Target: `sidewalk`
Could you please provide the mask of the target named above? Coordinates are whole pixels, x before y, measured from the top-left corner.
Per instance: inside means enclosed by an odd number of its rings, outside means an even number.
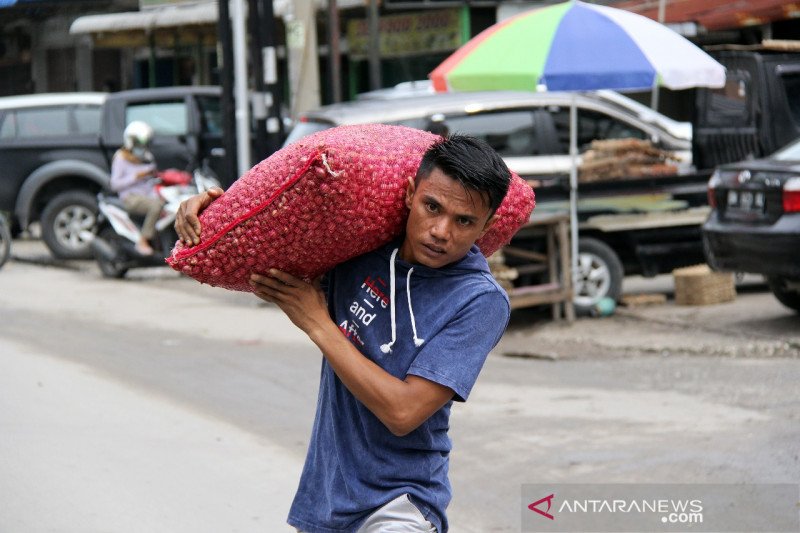
[[[703,306],[683,306],[675,304],[672,277],[666,274],[653,279],[627,277],[622,291],[626,294],[665,294],[666,303],[633,307],[618,306],[613,316],[600,318],[579,318],[572,324],[551,321],[543,311],[522,310],[512,315],[512,322],[496,351],[505,355],[549,359],[564,359],[654,355],[664,356],[691,355],[758,358],[781,357],[800,358],[800,316],[779,304],[758,277],[748,275],[744,282],[737,284],[737,298],[732,302]]]

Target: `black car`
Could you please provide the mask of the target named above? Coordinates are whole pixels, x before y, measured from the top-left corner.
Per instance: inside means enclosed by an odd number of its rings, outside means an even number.
[[[111,94],[99,93],[66,93],[17,96],[0,98],[0,212],[10,214],[14,231],[26,231],[35,221],[40,223],[43,240],[54,255],[63,258],[91,258],[89,242],[96,225],[96,193],[108,184],[112,156],[122,144],[123,130],[132,120],[143,120],[153,127],[155,134],[151,148],[160,168],[193,169],[206,160],[214,171],[220,170],[223,155],[220,110],[220,89],[216,87],[171,87],[125,91]],[[220,175],[221,180],[226,186],[237,177]]]
[[[710,266],[717,270],[763,274],[766,278],[772,291],[780,302],[800,313],[800,138],[765,159],[745,161],[718,167],[709,181],[709,202],[713,210],[702,228],[705,251]]]

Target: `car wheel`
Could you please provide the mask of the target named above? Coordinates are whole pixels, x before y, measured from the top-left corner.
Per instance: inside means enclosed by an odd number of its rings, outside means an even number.
[[[791,280],[787,278],[777,277],[769,277],[768,284],[771,290],[780,303],[793,310],[800,313],[800,280]]]
[[[579,239],[578,270],[575,282],[573,303],[578,314],[589,314],[602,299],[607,297],[617,301],[620,297],[624,273],[622,265],[616,253],[606,244],[598,240],[590,238]]]
[[[95,233],[97,220],[97,206],[95,198],[89,192],[73,191],[68,191],[55,196],[46,206],[41,216],[42,236],[45,243],[55,257],[65,259],[86,259],[92,257],[89,243],[91,239],[87,238],[85,232]]]
[[[124,277],[129,269],[125,264],[116,244],[117,237],[115,232],[111,228],[106,228],[100,232],[99,237],[112,249],[114,258],[102,253],[95,253],[96,260],[104,278],[120,279]]]

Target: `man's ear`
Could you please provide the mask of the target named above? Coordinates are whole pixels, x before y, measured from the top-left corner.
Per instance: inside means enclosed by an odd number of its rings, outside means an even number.
[[[408,184],[406,192],[405,200],[406,208],[411,209],[413,197],[415,192],[415,181],[414,177],[408,177]]]
[[[493,214],[487,221],[484,226],[478,238],[482,238],[491,228],[499,218],[497,214]]]

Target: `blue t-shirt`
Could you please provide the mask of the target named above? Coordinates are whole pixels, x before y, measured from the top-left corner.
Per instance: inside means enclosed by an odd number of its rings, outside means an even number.
[[[466,400],[490,350],[497,344],[508,323],[510,309],[506,293],[491,276],[486,260],[475,245],[461,261],[439,269],[409,264],[396,257],[397,242],[339,265],[328,276],[327,292],[329,311],[342,332],[364,355],[400,380],[413,374],[453,389],[455,401]],[[289,524],[308,533],[350,532],[357,530],[366,517],[376,509],[406,492],[425,517],[443,533],[448,529],[445,511],[452,495],[448,478],[450,401],[412,432],[402,438],[392,434],[383,423],[349,392],[323,358],[316,416],[304,468],[288,520]]]

